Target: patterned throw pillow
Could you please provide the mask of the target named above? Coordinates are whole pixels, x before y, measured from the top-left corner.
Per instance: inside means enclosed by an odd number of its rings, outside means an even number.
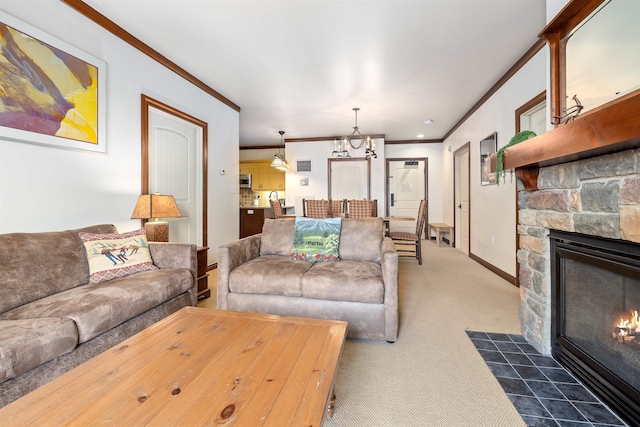
[[[339,252],[338,254],[341,225],[341,218],[328,218],[320,219],[301,217],[296,217],[293,247],[290,255],[291,259],[298,260],[304,260],[314,262],[324,262],[339,261]]]
[[[95,284],[143,271],[159,269],[153,264],[146,237],[145,228],[135,231],[119,234],[97,234],[80,232],[79,236],[83,242],[86,249],[90,272],[90,284]]]

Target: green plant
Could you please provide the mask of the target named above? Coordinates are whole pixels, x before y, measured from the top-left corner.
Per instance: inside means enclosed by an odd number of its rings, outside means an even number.
[[[515,134],[511,139],[509,143],[499,149],[496,156],[496,181],[499,186],[499,184],[501,175],[503,174],[503,165],[504,151],[508,148],[512,146],[536,136],[536,133],[530,130],[524,130]]]

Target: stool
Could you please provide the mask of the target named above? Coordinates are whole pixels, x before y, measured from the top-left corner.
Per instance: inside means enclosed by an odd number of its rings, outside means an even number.
[[[441,223],[428,223],[428,233],[429,239],[431,236],[431,230],[434,229],[436,236],[436,243],[439,247],[444,233],[449,233],[449,245],[451,248],[453,241],[453,233],[452,235],[453,226],[447,224]]]

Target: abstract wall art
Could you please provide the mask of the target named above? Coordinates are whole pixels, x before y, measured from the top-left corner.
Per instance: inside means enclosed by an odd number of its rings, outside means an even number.
[[[105,80],[106,66],[104,62],[2,11],[0,18],[0,137],[17,141],[64,148],[106,153],[106,101]]]

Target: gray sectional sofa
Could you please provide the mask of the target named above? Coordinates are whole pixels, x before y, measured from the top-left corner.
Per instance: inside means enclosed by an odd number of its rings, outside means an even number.
[[[384,237],[383,221],[379,218],[342,220],[339,248],[340,261],[314,263],[290,258],[294,237],[295,219],[265,219],[262,233],[221,246],[218,250],[218,308],[237,311],[268,313],[282,315],[343,320],[348,322],[347,337],[396,342],[398,330],[398,254],[391,240]]]
[[[140,272],[127,276],[89,285],[89,268],[86,251],[77,233],[115,234],[118,230],[112,225],[98,225],[82,229],[44,233],[13,233],[0,235],[0,407],[4,406],[71,369],[187,305],[197,305],[196,280],[196,246],[188,244],[149,243],[149,249],[157,270]]]

